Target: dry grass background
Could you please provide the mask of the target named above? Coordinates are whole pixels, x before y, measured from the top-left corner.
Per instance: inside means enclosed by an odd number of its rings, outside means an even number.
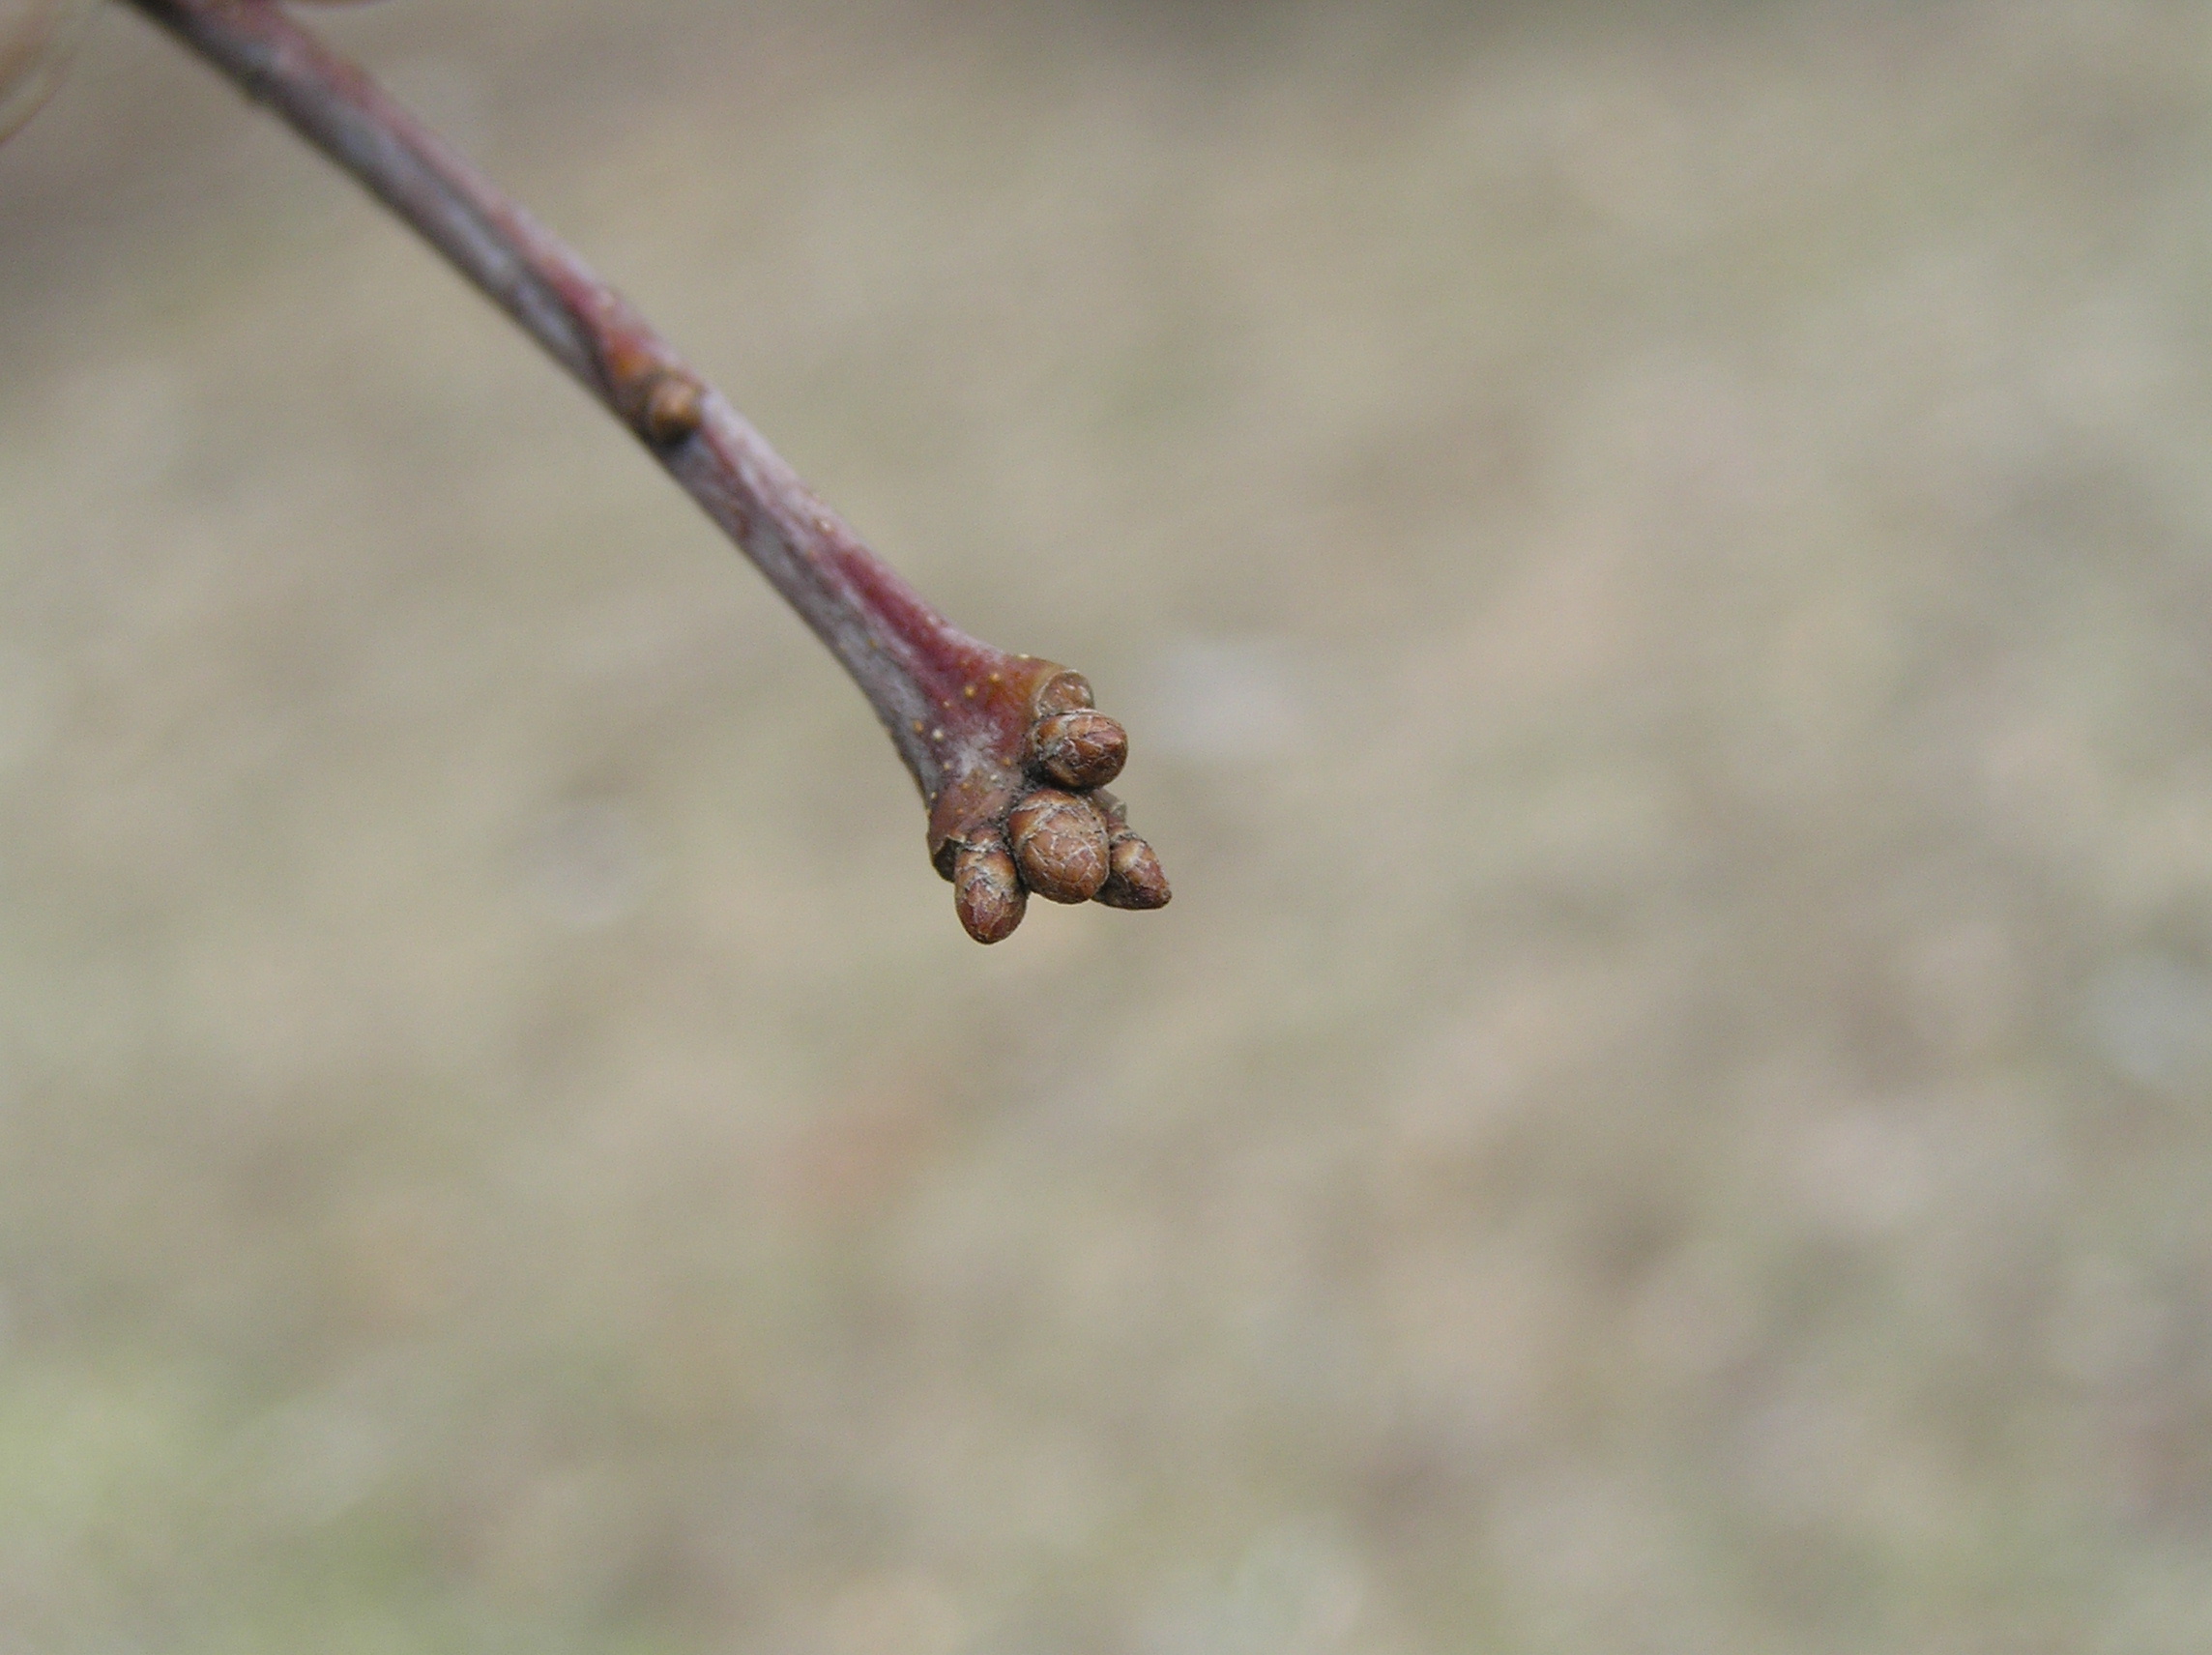
[[[102,19],[64,94],[0,158],[0,1651],[749,1651],[818,1655],[1392,1655],[1467,1651],[2202,1651],[2212,1616],[2212,14],[2194,4],[861,4],[413,0],[322,18],[660,318],[827,495],[967,625],[1088,669],[1137,742],[1126,793],[1178,882],[1164,915],[1049,910],[989,953],[959,935],[904,773],[830,663],[637,451],[352,189],[121,10]]]

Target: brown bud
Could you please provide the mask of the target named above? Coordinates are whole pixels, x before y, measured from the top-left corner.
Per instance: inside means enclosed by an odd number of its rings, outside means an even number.
[[[700,386],[682,373],[664,370],[655,376],[646,397],[644,418],[648,435],[655,445],[667,447],[686,439],[697,431],[703,417],[703,397]]]
[[[987,944],[1002,941],[1018,927],[1026,911],[1027,894],[1004,842],[994,839],[962,847],[956,856],[953,877],[956,910],[966,931],[978,943]]]
[[[1091,709],[1095,705],[1091,687],[1085,676],[1071,670],[1063,670],[1049,678],[1036,691],[1033,701],[1035,713],[1040,718],[1062,712]]]
[[[977,769],[964,773],[945,786],[934,798],[928,823],[927,845],[933,866],[947,883],[954,879],[956,856],[969,842],[1002,838],[991,825],[1002,823],[1020,794],[1016,787],[1004,784],[1015,780],[994,769]]]
[[[1018,803],[1007,819],[1007,830],[1022,876],[1032,890],[1053,901],[1071,904],[1090,900],[1105,883],[1109,871],[1107,833],[1095,809],[1084,798],[1054,789],[1039,789]]]
[[[1091,710],[1056,713],[1038,721],[1029,733],[1031,762],[1046,777],[1064,788],[1088,789],[1108,783],[1121,771],[1127,758],[1127,734],[1116,720]]]
[[[1150,910],[1165,907],[1173,896],[1159,860],[1148,842],[1123,828],[1113,832],[1109,852],[1109,876],[1094,898],[1104,905],[1126,910]]]

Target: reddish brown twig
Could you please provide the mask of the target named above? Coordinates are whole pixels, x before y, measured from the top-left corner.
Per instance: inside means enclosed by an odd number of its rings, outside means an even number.
[[[337,55],[269,0],[131,0],[138,9],[230,77],[366,187],[500,306],[630,429],[764,573],[852,675],[876,711],[928,802],[930,858],[954,887],[961,921],[979,942],[998,942],[1019,924],[1028,892],[1140,910],[1165,905],[1170,890],[1151,849],[1128,829],[1121,805],[1101,788],[1120,769],[1127,742],[1120,726],[1092,710],[1089,683],[1058,664],[1002,651],[954,628],[810,491],[743,418],[573,253],[386,95],[361,69]]]

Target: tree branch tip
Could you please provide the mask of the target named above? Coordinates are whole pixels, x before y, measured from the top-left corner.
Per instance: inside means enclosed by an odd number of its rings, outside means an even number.
[[[1024,891],[1069,905],[1091,901],[1131,912],[1163,908],[1172,894],[1153,849],[1127,827],[1125,806],[1102,785],[1118,776],[1129,753],[1127,733],[1118,721],[1094,710],[1092,688],[1081,673],[1025,654],[1005,657],[1004,665],[968,679],[958,699],[944,697],[950,739],[945,749],[961,754],[961,768],[930,791],[930,851],[940,874],[954,883],[956,907],[971,937],[992,943],[1012,932],[1022,915],[1007,906],[1004,881],[1009,873]]]

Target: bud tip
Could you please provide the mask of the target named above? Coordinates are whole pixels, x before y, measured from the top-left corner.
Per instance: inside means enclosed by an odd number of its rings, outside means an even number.
[[[1026,911],[1027,897],[1013,860],[1003,843],[994,840],[963,847],[956,856],[953,878],[956,911],[966,932],[977,943],[987,944],[1002,941],[1019,926]]]
[[[1126,732],[1118,721],[1094,711],[1079,710],[1046,715],[1031,728],[1029,741],[1033,764],[1041,774],[1061,787],[1080,790],[1100,786],[1113,780],[1125,764],[1128,748]]]
[[[1123,828],[1114,835],[1109,855],[1110,871],[1095,899],[1103,904],[1120,909],[1143,911],[1163,908],[1172,899],[1172,891],[1157,857],[1148,842]]]

